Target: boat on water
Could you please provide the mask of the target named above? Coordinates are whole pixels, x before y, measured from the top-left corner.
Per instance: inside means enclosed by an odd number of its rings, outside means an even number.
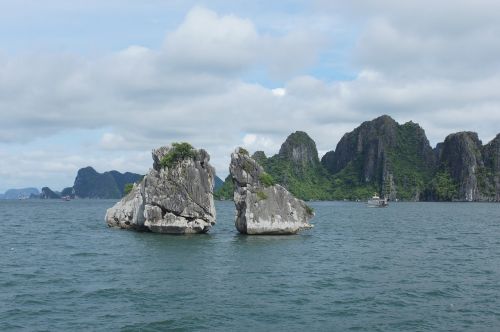
[[[375,193],[373,197],[367,201],[367,206],[370,207],[386,207],[388,206],[388,202],[387,198],[381,198]]]

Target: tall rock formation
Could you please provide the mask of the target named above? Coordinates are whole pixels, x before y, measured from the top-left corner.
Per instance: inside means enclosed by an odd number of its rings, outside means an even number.
[[[452,199],[464,201],[500,201],[500,168],[499,164],[500,152],[500,134],[484,147],[475,132],[458,132],[447,136],[441,147],[440,156],[440,165],[439,169],[441,173],[448,173],[457,189]]]
[[[137,183],[130,193],[114,206],[107,211],[105,219],[108,226],[139,230],[148,230],[153,232],[174,234],[205,233],[215,224],[216,213],[213,198],[213,193],[215,170],[209,163],[210,157],[204,149],[196,150],[186,143],[175,143],[170,147],[162,147],[153,151],[153,167],[138,185]]]
[[[418,200],[427,182],[431,179],[435,165],[435,155],[426,137],[424,130],[417,124],[410,122],[400,125],[389,116],[384,115],[371,121],[365,122],[351,132],[344,135],[337,145],[335,151],[328,152],[322,159],[322,164],[334,175],[335,191],[339,193],[338,197],[346,194],[350,198],[364,198],[375,190],[391,200],[397,199]]]
[[[310,138],[308,134],[302,131],[296,131],[288,136],[284,143],[282,144],[277,157],[291,162],[296,169],[303,170],[309,167],[314,167],[320,163],[318,156],[318,153],[315,142]]]
[[[481,152],[482,143],[479,139],[477,133],[471,132],[459,132],[447,136],[443,144],[441,154],[441,167],[449,171],[452,178],[458,185],[458,198],[462,200],[471,201],[477,200],[480,195],[478,184],[477,173],[480,168],[484,167]]]
[[[329,199],[332,185],[330,176],[327,171],[320,162],[315,142],[311,139],[307,133],[301,131],[297,131],[289,135],[281,147],[278,154],[266,159],[264,152],[257,151],[254,155],[255,158],[264,169],[268,173],[280,184],[297,197],[307,200],[316,200]]]
[[[309,221],[314,215],[313,211],[302,201],[293,197],[285,188],[280,185],[274,184],[272,177],[264,172],[263,168],[242,149],[237,149],[231,156],[230,172],[234,186],[234,200],[237,211],[235,226],[240,233],[249,234],[294,234],[303,229],[311,228]],[[286,153],[293,153],[293,148]]]
[[[488,200],[500,201],[500,133],[494,139],[483,147],[482,152],[484,160],[485,172],[484,176],[480,176],[480,187],[483,192],[485,196],[489,198]]]

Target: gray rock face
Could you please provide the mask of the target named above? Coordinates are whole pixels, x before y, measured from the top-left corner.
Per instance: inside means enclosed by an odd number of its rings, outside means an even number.
[[[458,132],[447,136],[442,146],[440,157],[441,164],[450,174],[458,188],[458,197],[454,198],[463,201],[500,201],[500,134],[495,137],[492,141],[483,146],[476,132]]]
[[[153,167],[140,183],[135,185],[131,192],[113,207],[107,210],[105,219],[108,226],[128,229],[143,230],[161,233],[179,234],[196,233],[206,233],[215,223],[216,213],[213,198],[213,190],[215,173],[214,169],[209,163],[210,157],[205,150],[192,150],[193,156],[176,161],[171,165],[164,168],[161,164],[162,158],[172,151],[173,147],[162,147],[153,151]]]
[[[460,133],[451,134],[447,136],[443,144],[441,155],[443,164],[450,170],[452,178],[459,184],[459,197],[461,200],[472,201],[478,200],[480,196],[477,173],[478,169],[483,167],[483,163],[481,153],[482,144],[478,137],[477,133],[471,132],[458,132]]]
[[[278,155],[283,158],[292,161],[296,165],[301,168],[314,166],[320,163],[316,146],[315,142],[311,139],[307,133],[300,131],[296,131],[287,137],[286,141],[282,145]]]
[[[302,200],[297,199],[290,194],[286,189],[279,185],[270,185],[265,178],[266,174],[261,166],[253,159],[248,156],[243,150],[237,149],[231,156],[230,172],[235,186],[234,195],[234,200],[237,211],[235,226],[240,233],[251,234],[294,234],[303,229],[308,229],[314,226],[309,224],[309,220],[315,215]]]
[[[148,231],[144,224],[145,220],[144,214],[145,200],[145,177],[140,183],[135,185],[129,194],[111,208],[107,210],[105,219],[109,227],[117,227],[125,229],[131,229],[141,231]]]
[[[500,134],[498,134],[493,140],[483,147],[484,162],[487,172],[485,181],[481,181],[484,183],[482,187],[483,191],[486,192],[490,199],[495,201],[500,202]]]
[[[335,151],[327,152],[320,162],[333,174],[339,174],[342,170],[355,174],[360,185],[365,186],[371,184],[385,197],[391,200],[399,199],[412,200],[418,200],[424,186],[432,177],[436,162],[436,158],[423,129],[417,124],[410,121],[401,125],[385,114],[373,120],[364,122],[351,132],[344,135],[337,145]]]

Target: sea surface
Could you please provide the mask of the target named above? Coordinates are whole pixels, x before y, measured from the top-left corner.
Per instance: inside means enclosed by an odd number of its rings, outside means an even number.
[[[0,331],[208,331],[500,331],[500,204],[474,203],[394,203],[384,209],[367,208],[363,203],[339,202],[312,202],[316,215],[313,229],[294,236],[247,236],[238,234],[234,227],[234,206],[232,202],[217,202],[217,224],[209,234],[184,236],[164,235],[109,229],[103,220],[106,209],[115,203],[111,200],[76,200],[68,202],[56,200],[28,200],[24,201],[0,201]]]

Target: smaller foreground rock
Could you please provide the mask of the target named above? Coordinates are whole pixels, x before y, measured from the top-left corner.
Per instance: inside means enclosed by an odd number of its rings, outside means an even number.
[[[314,226],[309,224],[309,220],[314,216],[314,212],[301,200],[294,197],[283,187],[274,183],[270,175],[264,172],[263,168],[253,159],[249,156],[246,150],[239,148],[231,156],[230,173],[235,186],[234,193],[234,200],[237,211],[235,226],[240,233],[249,234],[294,234],[303,229],[308,229]]]

